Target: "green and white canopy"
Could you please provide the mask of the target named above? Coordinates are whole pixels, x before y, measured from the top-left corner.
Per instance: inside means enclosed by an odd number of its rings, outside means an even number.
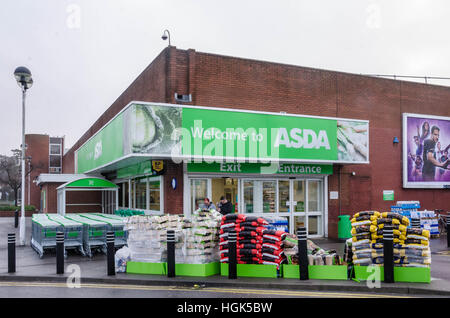
[[[109,213],[113,214],[118,205],[118,186],[108,180],[97,177],[82,177],[63,184],[57,188],[57,198],[58,214],[65,215],[67,206],[73,206],[92,205],[92,203],[68,203],[66,199],[66,193],[69,191],[102,191],[102,213]]]

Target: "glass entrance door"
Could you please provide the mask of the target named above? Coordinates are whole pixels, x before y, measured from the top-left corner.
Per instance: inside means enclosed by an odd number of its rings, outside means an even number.
[[[298,227],[307,227],[308,236],[313,237],[320,237],[324,235],[324,226],[323,222],[324,210],[323,181],[322,179],[295,179],[291,181],[292,200],[291,203],[293,210],[291,217],[292,232],[297,233]]]
[[[222,194],[232,203],[237,213],[252,214],[270,218],[288,221],[290,233],[296,233],[298,227],[306,227],[308,231],[308,237],[324,237],[325,206],[324,201],[324,179],[320,178],[251,178],[195,177],[190,179],[190,207],[191,213],[202,206],[205,197],[212,199],[215,205]]]

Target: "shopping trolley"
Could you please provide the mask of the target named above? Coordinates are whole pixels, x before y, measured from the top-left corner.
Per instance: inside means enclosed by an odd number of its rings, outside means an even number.
[[[65,217],[58,214],[47,214],[49,220],[53,221],[59,224],[58,231],[64,232],[64,246],[65,258],[67,255],[67,250],[71,249],[78,250],[84,257],[86,254],[83,247],[83,224],[69,219]]]
[[[80,216],[94,220],[104,222],[107,224],[107,231],[113,231],[115,236],[115,248],[119,248],[127,244],[127,232],[124,228],[125,224],[124,220],[125,218],[112,215],[107,215],[112,217],[106,217],[101,214],[89,213],[80,214]]]
[[[45,216],[34,217],[33,214],[32,221],[32,230],[31,247],[38,253],[40,258],[44,258],[43,257],[45,250],[52,249],[56,249],[56,233],[60,225],[55,222],[50,220]]]
[[[90,219],[77,214],[67,214],[66,218],[82,224],[83,226],[83,246],[85,251],[89,257],[93,257],[93,251],[98,249],[102,251],[106,250],[106,240],[107,224],[104,222]]]

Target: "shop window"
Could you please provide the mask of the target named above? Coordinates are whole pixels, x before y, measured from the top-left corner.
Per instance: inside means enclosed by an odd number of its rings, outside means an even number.
[[[131,189],[130,198],[130,206],[133,208],[135,208],[135,180],[131,180],[130,183],[131,183],[131,187],[130,191]]]
[[[306,217],[304,216],[295,216],[294,219],[294,232],[297,236],[297,231],[299,227],[306,227]]]
[[[123,207],[123,197],[124,183],[119,183],[118,186],[119,187],[118,192],[119,196],[118,194],[118,207]]]
[[[254,181],[244,181],[244,186],[243,184],[244,190],[244,213],[254,213]]]
[[[147,209],[146,201],[147,187],[147,178],[144,178],[136,180],[136,191],[135,195],[136,197],[136,201],[135,208],[138,209]]]
[[[305,181],[303,180],[294,180],[293,189],[293,208],[294,212],[305,212]]]
[[[322,217],[318,215],[313,215],[315,216],[308,216],[308,235],[321,235],[321,227]]]
[[[130,206],[129,203],[129,197],[130,199],[129,190],[129,182],[125,182],[124,184],[123,182],[123,205],[124,208],[128,208]]]
[[[207,196],[207,179],[191,179],[191,207],[193,211],[192,212],[203,206],[204,202],[204,198],[208,197]]]
[[[244,213],[276,213],[276,181],[249,180],[245,180],[243,183],[244,203]]]
[[[262,186],[263,212],[266,213],[275,213],[276,211],[276,182],[274,181],[264,181],[262,182]]]
[[[211,194],[212,198],[210,198],[217,208],[221,197],[224,196],[232,205],[232,211],[233,213],[238,211],[237,206],[238,182],[238,180],[233,178],[220,178],[211,178]]]
[[[290,201],[289,188],[290,188],[289,184],[289,180],[280,180],[278,181],[279,201],[279,212],[290,212]]]
[[[309,212],[318,211],[322,211],[322,181],[318,180],[309,180],[308,183],[308,210]]]
[[[160,180],[149,180],[149,198],[150,210],[155,211],[161,211],[161,191],[160,186],[161,184]]]

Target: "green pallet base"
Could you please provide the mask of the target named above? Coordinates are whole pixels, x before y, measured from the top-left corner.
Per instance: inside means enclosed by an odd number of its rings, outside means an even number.
[[[205,277],[220,274],[220,262],[213,262],[215,263],[199,264],[175,264],[175,270],[176,276],[184,276]]]
[[[219,261],[214,263],[202,264],[175,264],[175,272],[176,276],[185,276],[204,277],[208,276],[217,275],[220,273],[220,265]],[[135,262],[129,261],[131,262],[127,262],[126,272],[130,274],[144,274],[163,275],[167,275],[167,263],[155,263]]]
[[[249,264],[237,264],[237,277],[248,277],[271,278],[278,278],[277,271],[277,265]],[[220,274],[223,276],[228,276],[228,263],[220,263]]]
[[[126,267],[126,272],[130,274],[146,274],[163,275],[167,275],[167,267],[166,263],[152,263],[138,262],[128,261]]]
[[[394,267],[394,281],[397,282],[425,283],[431,283],[431,273],[430,268],[401,267]],[[369,269],[369,266],[354,266],[355,278],[358,280],[371,280],[375,278],[375,272]],[[384,267],[379,265],[380,273],[380,281],[384,281]]]
[[[308,265],[308,273],[309,279],[326,280],[347,280],[348,278],[347,269],[347,265]],[[299,279],[300,276],[299,271],[299,265],[289,265],[283,264],[283,278],[294,278]]]

